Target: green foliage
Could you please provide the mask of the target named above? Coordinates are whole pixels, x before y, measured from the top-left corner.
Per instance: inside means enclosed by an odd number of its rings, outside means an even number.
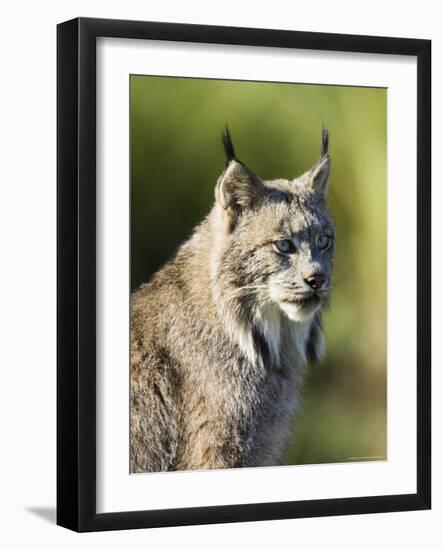
[[[329,127],[332,165],[329,200],[337,231],[334,287],[330,310],[325,316],[325,328],[328,345],[327,358],[321,366],[309,367],[309,379],[304,392],[303,409],[292,444],[287,451],[285,463],[292,464],[345,461],[360,457],[386,457],[386,255],[387,207],[386,116],[387,94],[386,89],[332,86],[136,76],[131,78],[131,209],[132,289],[147,280],[166,261],[208,211],[213,201],[214,186],[225,162],[220,136],[225,124],[229,124],[238,157],[264,179],[291,178],[302,173],[319,158],[321,125]]]

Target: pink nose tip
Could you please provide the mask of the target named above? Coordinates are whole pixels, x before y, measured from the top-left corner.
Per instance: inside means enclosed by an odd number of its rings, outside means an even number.
[[[313,290],[317,290],[321,288],[324,284],[326,279],[324,275],[321,273],[315,273],[306,278],[305,281]]]

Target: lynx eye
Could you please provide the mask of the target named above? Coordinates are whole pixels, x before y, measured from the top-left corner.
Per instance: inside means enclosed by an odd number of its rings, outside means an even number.
[[[328,248],[331,242],[331,237],[330,237],[327,235],[319,235],[316,240],[317,246],[320,250],[324,250]]]
[[[284,254],[289,254],[294,252],[295,248],[291,240],[287,239],[283,239],[283,240],[276,241],[273,243],[275,248],[277,252]]]

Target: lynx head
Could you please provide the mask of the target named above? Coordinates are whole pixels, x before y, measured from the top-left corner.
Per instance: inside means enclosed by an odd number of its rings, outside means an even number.
[[[219,237],[218,255],[214,276],[222,287],[222,295],[227,299],[235,299],[238,311],[250,321],[262,317],[264,311],[278,311],[293,321],[302,323],[311,320],[326,302],[329,294],[335,249],[334,240],[334,227],[326,208],[326,195],[330,169],[330,158],[328,150],[328,130],[322,129],[321,152],[318,162],[303,174],[292,180],[278,179],[267,181],[261,179],[236,157],[230,134],[227,128],[222,138],[228,162],[218,181],[215,190],[215,210]]]

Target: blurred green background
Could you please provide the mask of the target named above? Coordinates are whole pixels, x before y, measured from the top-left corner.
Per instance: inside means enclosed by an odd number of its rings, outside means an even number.
[[[214,186],[225,162],[220,136],[225,124],[229,124],[238,157],[263,179],[292,178],[308,169],[319,157],[321,125],[329,127],[332,170],[329,191],[330,208],[336,225],[336,258],[331,308],[324,318],[328,352],[325,361],[320,366],[309,366],[303,397],[303,410],[296,423],[296,430],[284,458],[284,464],[340,462],[386,458],[386,254],[387,192],[386,125],[387,89],[141,76],[130,76],[131,182],[131,278],[132,290],[149,278],[190,234],[192,229],[209,210],[213,202]]]

